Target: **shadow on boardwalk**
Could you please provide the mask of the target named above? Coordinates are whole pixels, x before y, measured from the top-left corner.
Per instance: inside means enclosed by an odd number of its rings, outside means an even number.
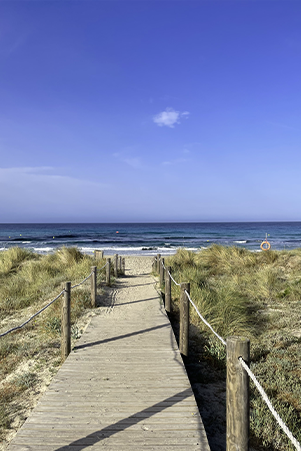
[[[100,309],[99,314],[95,314],[85,332],[62,366],[38,405],[10,444],[9,451],[82,451],[106,449],[113,451],[151,450],[160,449],[167,451],[187,450],[192,451],[210,451],[204,428],[172,329],[151,276],[143,274],[150,269],[150,259],[130,259],[133,277],[123,277],[112,290],[112,294],[105,292],[105,309]]]
[[[155,299],[157,298],[149,298],[147,299],[143,299],[135,301],[127,302],[126,302],[122,304],[116,304],[115,302],[114,306],[117,307],[115,306],[126,305],[133,304],[137,303],[150,301]]]
[[[102,344],[118,340],[122,340],[122,339],[131,337],[149,332],[151,332],[155,330],[165,328],[169,326],[165,324],[162,325],[157,326],[150,328],[141,330],[126,334],[102,340],[101,340],[94,342],[86,343],[82,345],[76,346],[74,347],[74,351],[84,348],[91,347]]]
[[[58,448],[53,451],[70,451],[70,447],[75,446],[77,451],[80,451],[101,441],[110,437],[115,434],[151,417],[159,412],[161,412],[165,409],[191,396],[191,392],[189,388],[171,397],[167,398],[160,402],[155,404],[154,405],[126,418],[104,428],[94,432],[65,446]]]

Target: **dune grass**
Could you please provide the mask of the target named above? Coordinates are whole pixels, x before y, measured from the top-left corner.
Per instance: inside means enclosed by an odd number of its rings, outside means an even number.
[[[105,263],[105,259],[96,261],[91,257],[84,255],[76,248],[61,248],[53,254],[45,255],[38,255],[18,247],[14,247],[7,251],[0,252],[0,332],[4,332],[12,327],[20,324],[45,305],[62,291],[65,282],[70,280],[73,286],[91,273],[91,266],[97,265],[100,269]],[[3,439],[18,413],[22,412],[22,403],[28,390],[35,390],[39,383],[39,371],[49,370],[54,373],[61,363],[60,346],[61,318],[61,299],[59,299],[22,329],[0,338],[0,438]],[[71,328],[73,342],[81,333],[76,322],[86,310],[91,308],[90,287],[90,279],[82,285],[72,291],[71,300]],[[31,362],[31,367],[24,370],[17,372],[27,362]],[[98,286],[105,278],[104,273],[98,276]]]
[[[191,297],[201,313],[223,338],[237,334],[251,339],[251,368],[270,397],[274,406],[298,440],[301,441],[301,346],[301,249],[289,251],[270,251],[255,253],[242,248],[214,245],[195,254],[182,248],[173,256],[166,259],[164,264],[172,267],[172,274],[177,282],[191,282]],[[257,450],[294,451],[294,447],[279,428],[256,389],[251,382],[251,443]],[[198,317],[191,307],[191,323],[200,331],[205,350],[212,359],[213,365],[225,368],[225,349]],[[180,289],[172,283],[173,309],[178,310]]]

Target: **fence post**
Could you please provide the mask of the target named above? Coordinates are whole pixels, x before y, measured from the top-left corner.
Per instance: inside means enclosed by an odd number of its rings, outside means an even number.
[[[119,270],[122,275],[122,258],[120,255],[119,260]]]
[[[181,354],[188,357],[189,337],[189,311],[190,303],[188,298],[185,292],[185,289],[190,295],[190,283],[181,283],[180,308],[180,334],[179,338],[180,350]]]
[[[118,254],[116,254],[115,253],[113,262],[114,270],[114,274],[117,279],[118,277]]]
[[[123,257],[122,260],[122,272],[124,276],[125,273],[125,257]]]
[[[160,265],[160,286],[163,286],[164,280],[164,258],[161,258]]]
[[[156,265],[157,267],[156,262],[156,257],[154,257],[153,260],[152,267],[152,271],[155,272],[156,272]]]
[[[227,374],[226,403],[227,443],[226,447],[227,451],[237,450],[242,451],[248,451],[249,447],[249,377],[237,358],[242,357],[248,365],[249,364],[250,344],[249,339],[237,337],[229,337],[227,340]]]
[[[160,274],[160,262],[161,254],[157,254],[157,273]]]
[[[169,314],[171,311],[171,281],[169,273],[171,271],[171,267],[169,266],[168,265],[165,269],[165,309]]]
[[[94,256],[96,260],[101,260],[103,257],[103,251],[99,250],[94,250]]]
[[[109,286],[110,284],[111,268],[111,258],[107,258],[106,275],[106,285]]]
[[[71,291],[71,282],[65,282],[65,291],[63,300],[62,304],[61,321],[61,351],[62,361],[64,362],[67,357],[71,351],[71,328],[70,321]]]
[[[97,285],[97,268],[96,266],[92,266],[91,269],[92,274],[91,279],[91,303],[92,307],[95,307],[96,305]]]

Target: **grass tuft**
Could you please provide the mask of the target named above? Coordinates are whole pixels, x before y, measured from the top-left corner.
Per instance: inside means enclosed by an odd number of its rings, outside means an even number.
[[[251,368],[254,373],[270,397],[274,406],[296,438],[301,442],[301,387],[299,382],[301,374],[301,327],[300,322],[301,300],[301,248],[290,251],[270,251],[255,253],[243,248],[214,245],[195,254],[184,249],[179,250],[175,255],[166,259],[165,264],[172,267],[172,274],[177,282],[191,282],[191,297],[200,312],[220,335],[225,339],[229,336],[236,335],[248,337],[251,341]],[[251,445],[258,449],[268,451],[294,451],[293,446],[278,426],[255,387],[251,384]],[[207,361],[212,362],[212,368],[225,368],[225,349],[191,307],[191,322],[200,332]],[[172,283],[173,312],[178,312],[180,289]],[[224,372],[219,373],[224,377]]]
[[[96,261],[91,257],[84,255],[76,248],[68,248],[64,247],[49,255],[38,255],[21,248],[16,247],[0,253],[0,333],[20,324],[34,313],[42,308],[61,291],[66,281],[70,281],[74,285],[82,280],[91,273],[91,266],[103,267],[105,260]],[[28,389],[32,389],[39,382],[38,377],[34,371],[29,371],[19,374],[19,367],[28,360],[37,361],[39,366],[53,368],[60,365],[61,297],[41,314],[35,318],[21,330],[0,338],[0,381],[2,378],[2,387],[0,391],[0,438],[3,439],[14,417],[22,407],[22,393]],[[72,340],[77,339],[80,335],[76,322],[86,309],[91,308],[90,287],[91,280],[72,290],[71,301],[71,320]],[[105,279],[104,271],[98,278],[98,283]],[[17,370],[18,377],[11,377],[11,373]],[[5,382],[8,375],[10,382]]]

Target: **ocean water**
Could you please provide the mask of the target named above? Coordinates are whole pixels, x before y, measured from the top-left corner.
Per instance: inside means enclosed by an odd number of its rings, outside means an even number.
[[[103,250],[105,255],[111,255],[115,253],[122,255],[148,255],[152,256],[157,254],[168,255],[175,253],[177,249],[183,247],[195,251],[205,248],[215,243],[227,246],[233,246],[244,247],[254,251],[260,251],[260,245],[267,235],[272,249],[280,250],[301,247],[301,222],[249,222],[237,223],[224,222],[222,223],[150,223],[86,224],[0,224],[0,250],[4,250],[14,246],[19,246],[30,249],[38,253],[49,253],[63,246],[77,246],[83,253],[92,254],[94,250]]]

